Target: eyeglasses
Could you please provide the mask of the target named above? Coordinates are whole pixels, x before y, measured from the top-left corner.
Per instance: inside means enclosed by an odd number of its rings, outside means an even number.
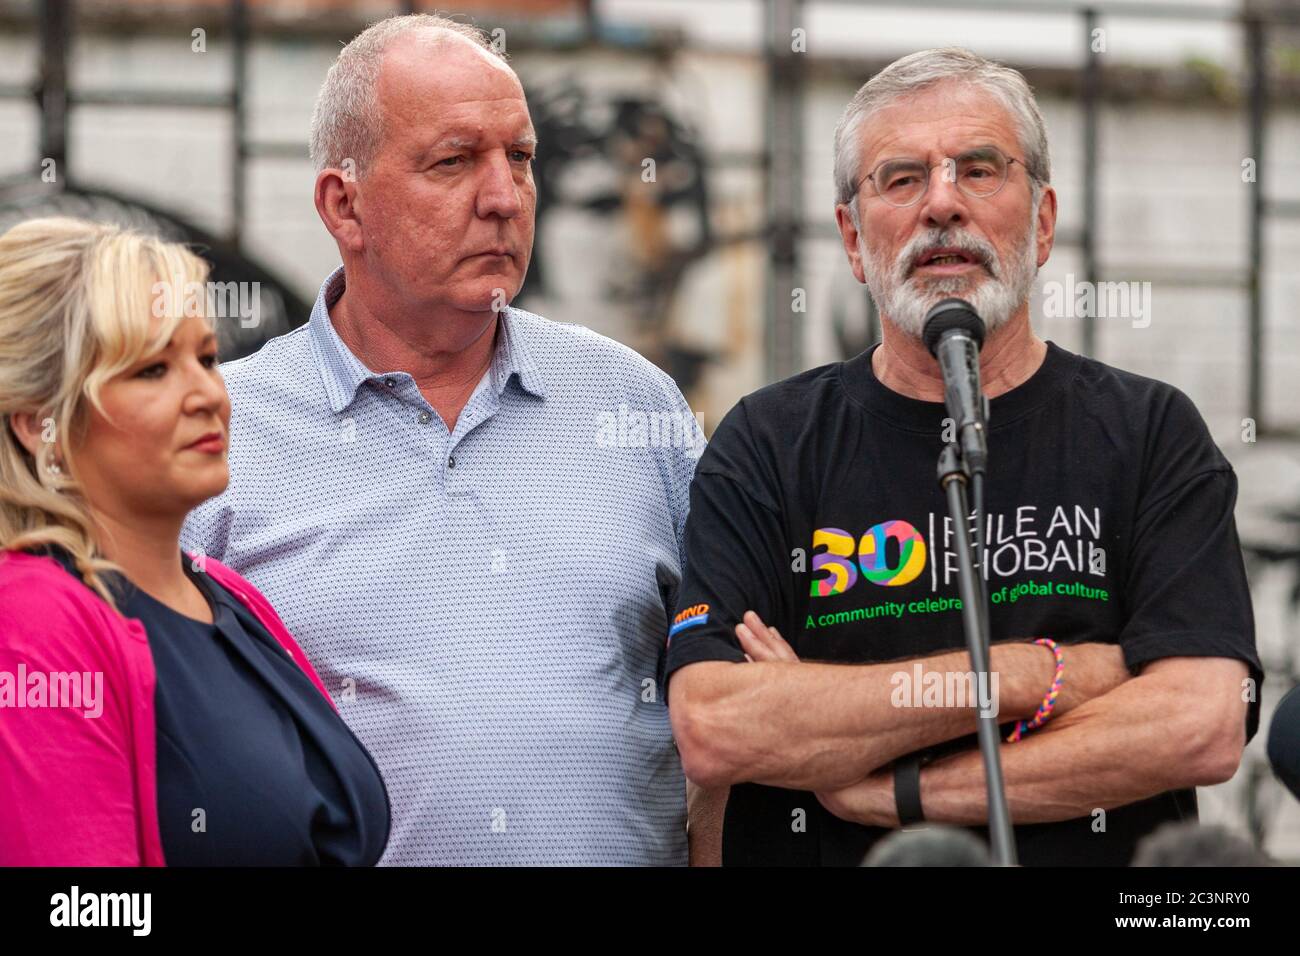
[[[1023,161],[1006,155],[994,146],[972,149],[954,158],[946,158],[934,167],[916,159],[891,159],[882,161],[875,169],[857,182],[853,191],[855,196],[864,181],[870,180],[877,196],[894,207],[906,207],[917,203],[928,191],[931,170],[938,166],[943,166],[945,180],[956,184],[963,193],[974,198],[990,198],[1001,190],[1007,181],[1010,165],[1017,162],[1029,172]]]

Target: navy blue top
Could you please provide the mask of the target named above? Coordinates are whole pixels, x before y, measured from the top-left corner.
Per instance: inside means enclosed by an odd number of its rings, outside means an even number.
[[[385,848],[389,829],[389,802],[382,778],[370,755],[292,657],[241,602],[209,576],[191,572],[184,554],[181,562],[214,611],[212,625],[179,614],[132,585],[120,586],[119,607],[125,616],[139,619],[145,628],[156,671],[157,782],[159,822],[165,859],[170,866],[224,866],[375,865]]]

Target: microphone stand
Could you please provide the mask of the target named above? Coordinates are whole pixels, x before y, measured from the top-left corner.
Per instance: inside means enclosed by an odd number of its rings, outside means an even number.
[[[956,442],[945,444],[938,463],[938,481],[946,492],[957,544],[959,591],[962,604],[962,619],[971,662],[977,680],[976,697],[978,742],[985,769],[990,841],[995,865],[1016,866],[1017,859],[1000,760],[1000,735],[996,718],[981,707],[980,689],[990,689],[989,670],[990,627],[987,592],[982,575],[976,573],[967,518],[969,511],[967,488],[972,476]],[[981,563],[986,559],[986,544],[983,540],[983,474],[974,474],[974,487],[977,506],[976,521]]]

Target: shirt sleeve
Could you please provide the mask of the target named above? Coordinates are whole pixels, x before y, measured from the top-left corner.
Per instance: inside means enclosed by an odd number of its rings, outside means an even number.
[[[1255,735],[1259,722],[1259,692],[1264,676],[1256,648],[1251,600],[1234,514],[1237,492],[1236,475],[1213,443],[1189,400],[1181,396],[1183,423],[1168,415],[1170,443],[1156,454],[1159,460],[1137,513],[1124,586],[1127,618],[1119,640],[1130,669],[1157,659],[1179,656],[1234,658],[1247,663],[1254,686],[1242,690],[1249,704],[1246,723],[1247,741]],[[1187,422],[1188,408],[1195,421]]]
[[[755,611],[766,624],[775,626],[786,636],[792,635],[789,562],[780,514],[773,492],[759,476],[742,402],[723,420],[700,460],[690,491],[690,509],[685,532],[685,570],[676,612],[669,630],[665,683],[681,666],[711,660],[742,662],[746,659],[733,630],[748,609]]]
[[[706,446],[705,436],[687,402],[672,377],[656,367],[651,384],[650,402],[661,415],[660,440],[651,448],[665,491],[665,501],[672,527],[675,562],[661,562],[656,568],[656,580],[666,621],[671,622],[677,605],[686,558],[685,549],[685,528],[689,511],[689,491],[697,463]],[[655,664],[656,681],[662,698],[668,654],[662,640],[658,643]]]
[[[24,707],[8,700],[0,712],[0,866],[138,866],[142,863],[130,722],[127,712],[125,670],[98,638],[103,623],[88,619],[56,592],[28,588],[24,595],[9,587],[0,596],[0,678],[11,681],[10,693],[25,693]],[[79,680],[86,692],[78,706],[52,706],[68,699],[51,695],[50,682]],[[36,696],[35,683],[45,683],[44,700]],[[18,675],[25,675],[27,688],[16,687]]]
[[[651,376],[644,384],[642,392],[628,393],[627,402],[652,407],[657,417],[656,440],[649,445],[665,491],[665,499],[672,525],[679,564],[684,562],[684,534],[689,505],[689,490],[697,464],[707,444],[704,434],[686,399],[671,376],[642,359]]]

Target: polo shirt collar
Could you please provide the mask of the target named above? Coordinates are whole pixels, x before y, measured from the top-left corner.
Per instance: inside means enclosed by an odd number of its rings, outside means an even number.
[[[508,307],[499,315],[499,331],[496,350],[492,365],[492,385],[498,398],[509,383],[512,377],[517,378],[519,385],[524,391],[538,398],[545,398],[546,384],[529,345],[527,331],[528,321],[515,309]]]
[[[323,283],[311,313],[308,331],[312,349],[330,407],[337,415],[354,401],[357,390],[364,382],[383,378],[386,373],[373,372],[350,350],[337,333],[329,317],[329,308],[339,300],[345,288],[344,268],[340,265]],[[492,385],[498,398],[512,379],[516,377],[522,390],[539,398],[545,398],[545,383],[527,342],[527,322],[515,309],[507,307],[499,317],[500,332],[491,367]]]

